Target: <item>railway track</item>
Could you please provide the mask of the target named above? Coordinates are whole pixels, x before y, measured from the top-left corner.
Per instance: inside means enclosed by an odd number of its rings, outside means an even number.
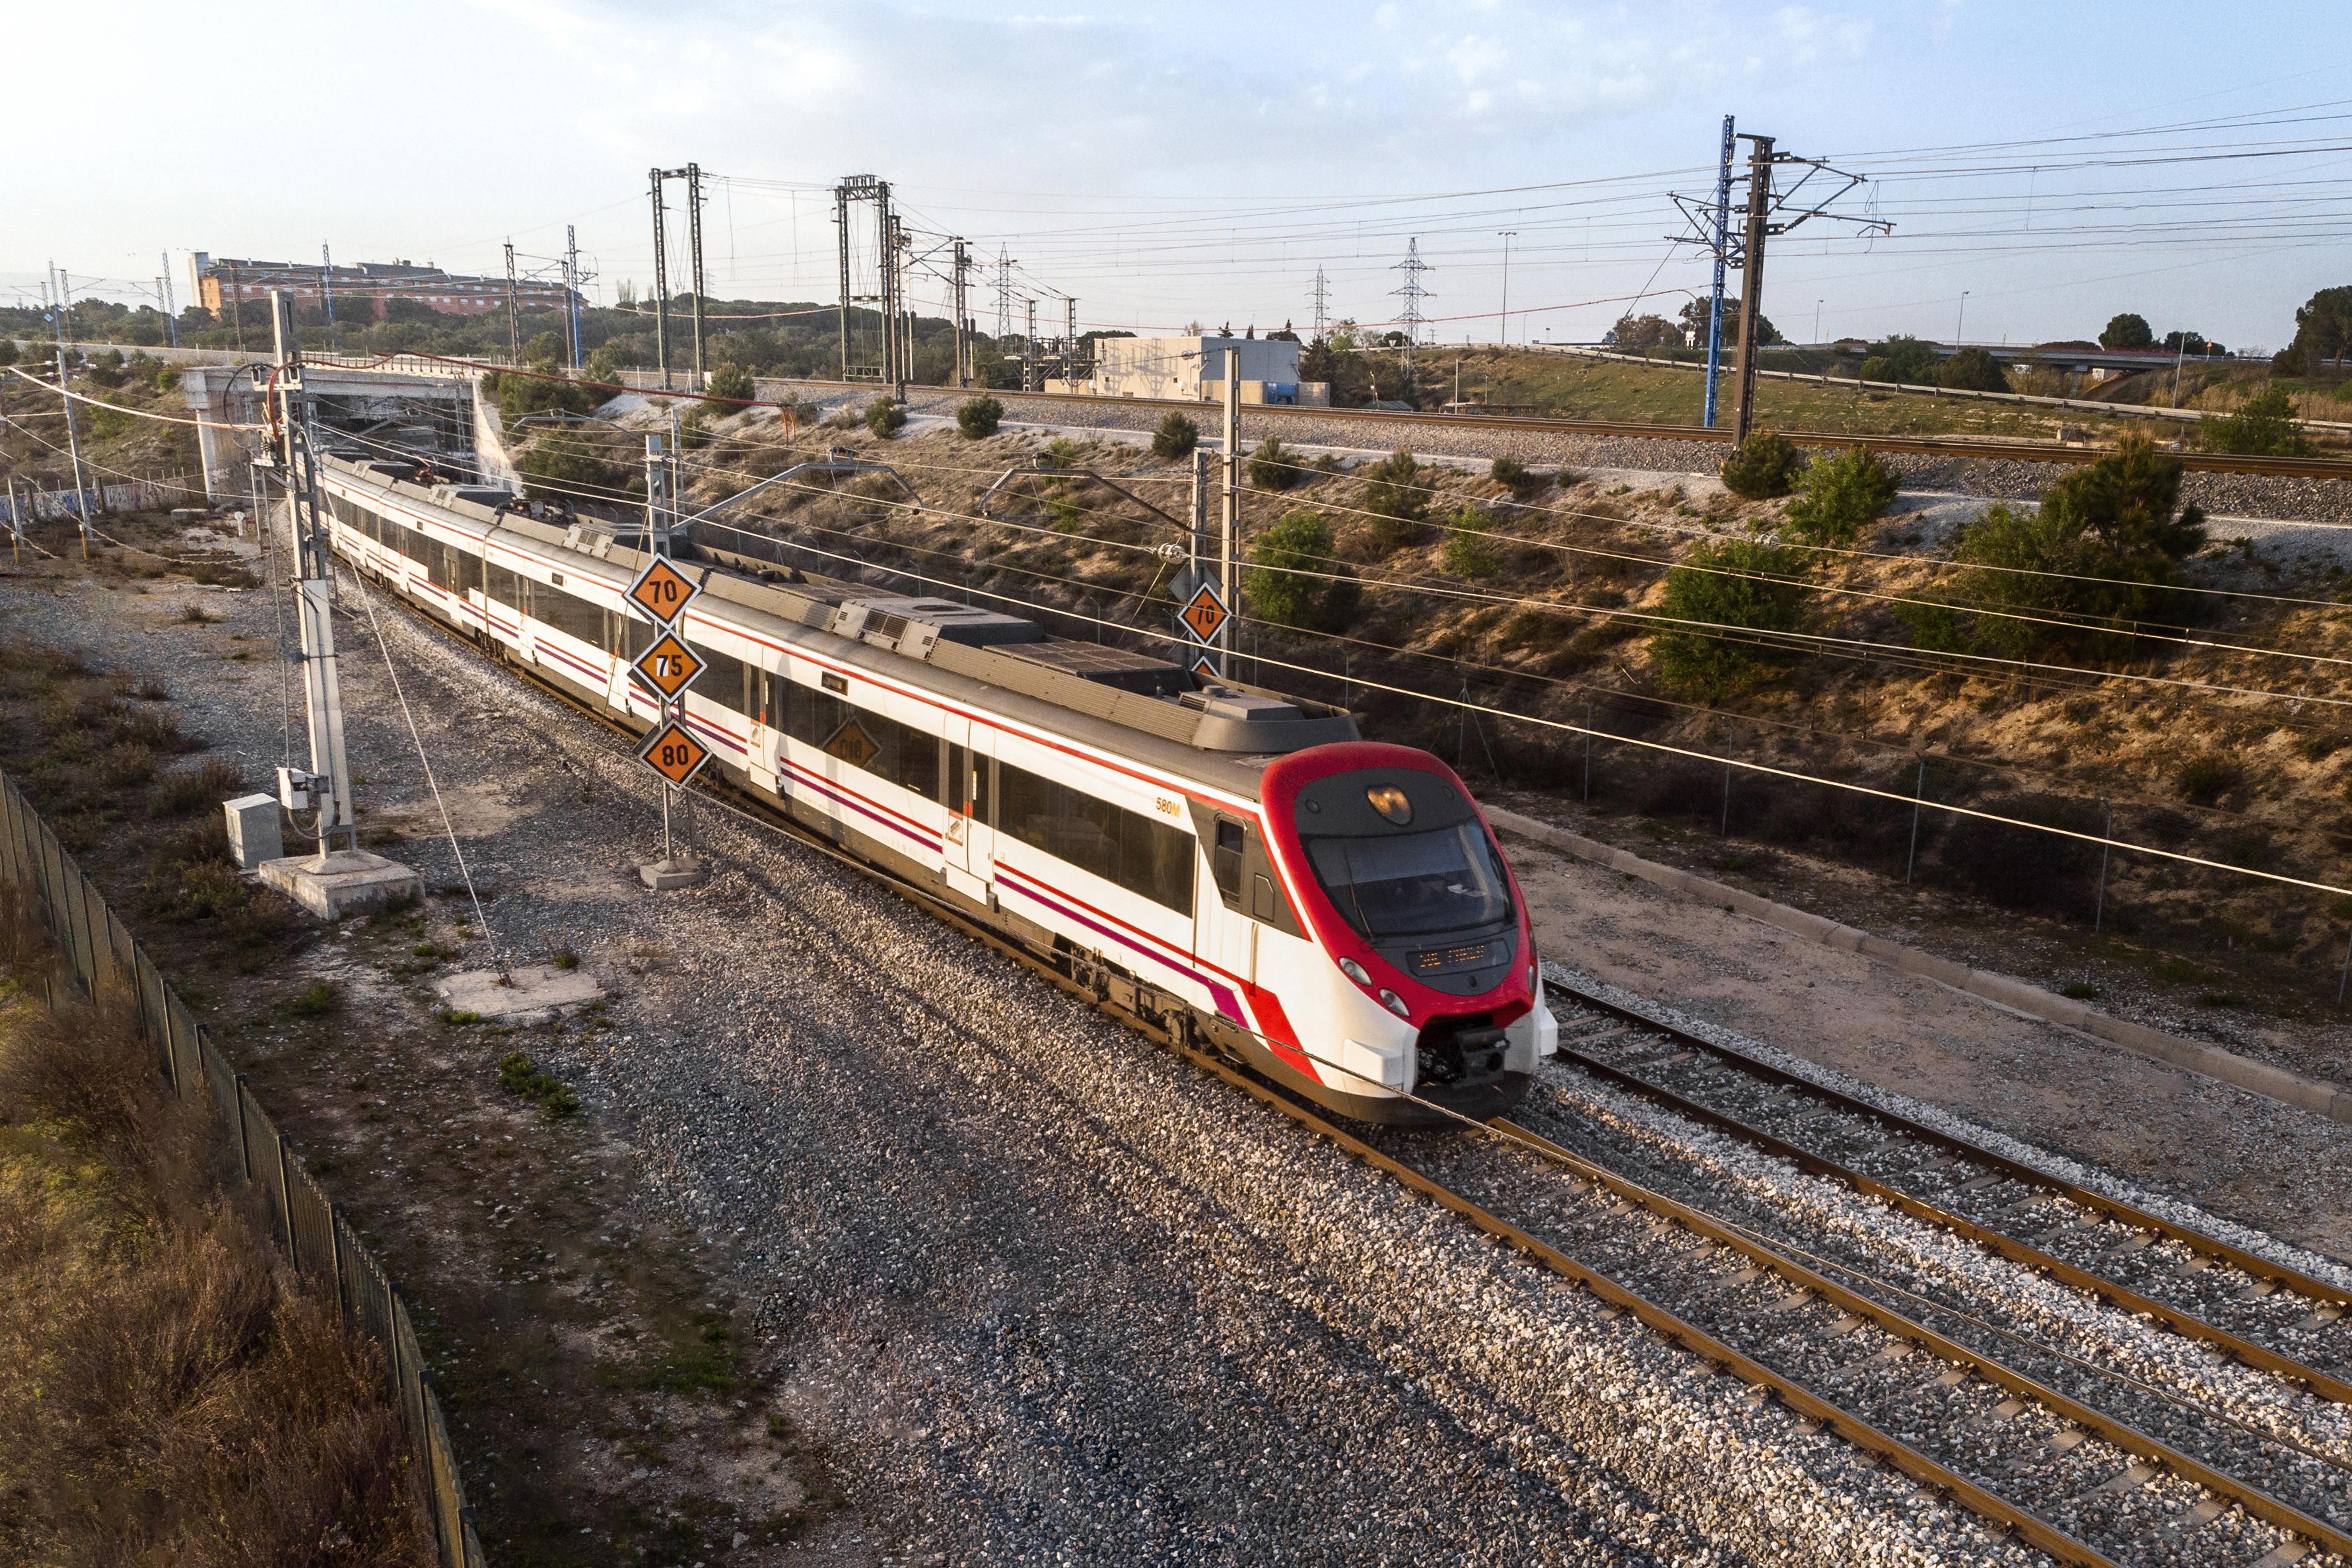
[[[1635,438],[1730,444],[1730,434],[1722,428],[1622,421],[1585,420],[1532,414],[1470,414],[1251,404],[1244,411],[1251,419],[1280,423],[1339,423],[1362,425],[1379,445],[1406,444],[1403,433],[1418,428],[1469,432],[1506,430],[1573,436]],[[2087,465],[2112,449],[2106,446],[1984,437],[1882,434],[1786,430],[1780,433],[1800,447],[1823,449],[1861,448],[1874,452],[1965,459]],[[2248,455],[2185,450],[2176,455],[2189,471],[2320,479],[2352,480],[2352,457]],[[1107,399],[1085,394],[997,391],[991,393],[1002,399],[1081,408],[1166,409],[1197,415],[1216,406],[1185,400],[1135,398]],[[885,390],[875,383],[794,379],[786,384],[835,392],[876,393]],[[954,396],[960,389],[909,384],[908,392]]]
[[[2053,1346],[1985,1329],[1889,1281],[1883,1258],[1858,1266],[1725,1210],[1720,1191],[1692,1203],[1666,1189],[1676,1176],[1620,1146],[1606,1165],[1556,1140],[1588,1135],[1592,1120],[1538,1103],[1524,1113],[1532,1126],[1497,1120],[1477,1135],[1368,1134],[1346,1127],[1224,1060],[1117,1009],[1052,960],[972,923],[926,888],[857,860],[744,791],[703,785],[730,809],[837,860],[1376,1168],[1750,1387],[1750,1400],[1773,1400],[2059,1561],[2076,1564],[2176,1563],[2196,1568],[2277,1568],[2299,1561],[2352,1563],[2346,1468],[2315,1447],[2228,1425],[2218,1441],[2192,1412],[2080,1396],[2100,1378]],[[1588,1016],[1570,1024],[1571,1061],[1589,1072],[1601,1062],[1587,1048],[1617,1044],[1629,1060],[1658,1055],[1631,1037],[1653,1038],[1675,1052],[1701,1043],[1624,1009],[1557,988]],[[633,731],[536,673],[509,663],[509,671],[617,735]],[[2207,1254],[2266,1283],[2284,1285],[2280,1271],[2209,1239]],[[478,652],[470,638],[404,605],[409,614]],[[2327,1375],[2302,1367],[2310,1389]]]

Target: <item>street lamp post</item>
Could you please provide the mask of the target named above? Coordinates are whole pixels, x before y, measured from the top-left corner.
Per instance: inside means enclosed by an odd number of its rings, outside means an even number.
[[[1960,296],[1956,328],[1954,347],[1956,351],[1961,347],[1964,341],[1962,328],[1964,324],[1966,300],[1970,291],[1963,290]]]

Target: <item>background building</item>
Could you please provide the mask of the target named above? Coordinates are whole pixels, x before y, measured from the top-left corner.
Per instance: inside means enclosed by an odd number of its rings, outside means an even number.
[[[1222,401],[1228,354],[1237,362],[1243,402],[1256,403],[1328,403],[1328,383],[1300,383],[1298,371],[1301,345],[1295,340],[1206,335],[1172,337],[1110,337],[1095,340],[1093,374],[1074,388],[1050,382],[1048,390],[1074,390],[1101,396]]]
[[[405,261],[334,267],[251,259],[215,258],[196,251],[190,260],[194,299],[217,315],[228,301],[266,300],[272,289],[287,292],[307,308],[320,309],[331,292],[338,317],[382,319],[391,300],[407,300],[444,314],[472,315],[506,308],[509,285],[503,277],[454,275],[436,267],[414,266]],[[574,292],[555,282],[519,279],[513,287],[519,306],[527,310],[563,309],[572,302]]]

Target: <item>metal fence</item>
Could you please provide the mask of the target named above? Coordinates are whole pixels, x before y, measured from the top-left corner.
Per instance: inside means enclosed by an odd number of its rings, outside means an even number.
[[[178,1097],[207,1100],[223,1134],[236,1149],[240,1179],[259,1191],[272,1232],[299,1274],[318,1290],[333,1293],[345,1318],[380,1343],[385,1354],[390,1386],[424,1471],[439,1559],[446,1568],[481,1568],[486,1562],[458,1476],[456,1458],[403,1293],[313,1178],[228,1061],[11,779],[0,773],[0,873],[31,898],[65,957],[76,988],[92,1005],[118,1005],[135,1012],[144,1036],[155,1045],[163,1074]]]

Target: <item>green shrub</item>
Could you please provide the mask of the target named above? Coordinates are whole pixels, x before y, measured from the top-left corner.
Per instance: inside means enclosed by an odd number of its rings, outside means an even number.
[[[1804,463],[1794,445],[1776,433],[1758,431],[1751,433],[1722,465],[1719,476],[1727,489],[1745,499],[1760,500],[1788,494]]]
[[[1444,569],[1456,575],[1473,579],[1492,578],[1501,570],[1502,560],[1488,535],[1493,520],[1485,513],[1465,505],[1453,515],[1447,532],[1444,558]]]
[[[1171,411],[1163,418],[1156,429],[1150,447],[1151,455],[1162,461],[1173,461],[1189,456],[1199,444],[1199,430],[1197,424],[1181,413]]]
[[[2175,782],[2182,798],[2193,804],[2209,808],[2243,780],[2243,766],[2235,758],[2220,752],[2209,751],[2190,756],[2180,763],[2175,774]]]
[[[1278,439],[1269,435],[1250,455],[1247,465],[1249,482],[1255,488],[1277,492],[1289,490],[1301,481],[1302,469],[1295,461],[1295,455],[1282,446]]]
[[[1373,544],[1382,556],[1421,541],[1430,487],[1422,482],[1423,470],[1411,452],[1399,450],[1363,469],[1362,509],[1372,515],[1370,525]]]
[[[588,413],[604,402],[603,394],[589,388],[547,376],[500,372],[484,376],[484,390],[497,406],[509,436],[515,433],[518,421],[527,414],[551,413]]]
[[[1938,358],[1933,346],[1910,334],[1894,334],[1872,347],[1861,368],[1861,379],[1923,385],[1931,382],[1938,368]]]
[[[1250,550],[1242,582],[1251,612],[1263,620],[1306,630],[1339,631],[1352,621],[1360,599],[1360,585],[1347,568],[1333,558],[1334,537],[1328,522],[1318,512],[1302,509],[1291,512],[1260,534]]]
[[[740,404],[753,401],[757,396],[753,376],[744,367],[730,361],[722,361],[709,373],[707,392],[709,398],[719,402]]]
[[[2294,418],[2292,402],[2284,388],[2273,384],[2227,416],[2206,422],[2200,433],[2201,444],[2207,450],[2240,455],[2304,455],[2310,450]]]
[[[1804,472],[1801,495],[1786,509],[1786,530],[1796,538],[1813,545],[1842,546],[1853,544],[1864,526],[1878,517],[1896,496],[1897,477],[1892,467],[1866,450],[1855,447],[1811,464]]]
[[[1771,667],[1793,661],[1797,650],[1736,637],[1738,632],[1794,632],[1805,623],[1806,596],[1801,583],[1808,562],[1801,551],[1744,539],[1728,539],[1693,548],[1682,564],[1668,570],[1659,614],[1700,625],[1653,633],[1650,645],[1654,665],[1663,685],[1700,700],[1716,700],[1743,687]],[[1730,637],[1718,628],[1736,629]]]
[[[561,1120],[576,1114],[581,1107],[575,1094],[559,1080],[537,1067],[526,1053],[516,1051],[498,1061],[498,1078],[501,1086],[511,1092],[537,1102],[551,1119]]]
[[[1490,479],[1507,488],[1516,499],[1525,503],[1543,492],[1552,482],[1552,476],[1531,471],[1516,457],[1506,455],[1496,458],[1490,468]]]
[[[965,401],[957,408],[956,420],[959,432],[967,438],[976,440],[988,438],[996,434],[1000,428],[1003,412],[1003,404],[993,397],[981,396]]]
[[[18,350],[14,338],[0,333],[0,366],[13,365],[18,361]]]
[[[907,424],[908,415],[904,405],[890,398],[886,397],[874,400],[864,411],[863,421],[869,433],[880,439],[893,439]]]
[[[1993,355],[1981,348],[1963,348],[1937,366],[1934,376],[1937,384],[1948,389],[1990,392],[2005,392],[2009,390],[2008,377]]]
[[[320,981],[315,983],[288,1001],[284,1009],[289,1016],[296,1018],[311,1018],[322,1016],[334,1009],[341,999],[337,988],[331,982]]]
[[[2173,580],[2176,565],[2203,544],[2202,516],[2196,507],[2177,505],[2184,465],[2158,451],[2145,432],[2126,434],[2116,451],[2053,482],[2037,509],[1995,505],[1958,531],[1951,556],[1958,562],[1992,569],[1967,573],[1967,582],[1935,595],[1943,602],[1899,608],[1921,645],[2022,657],[2054,649],[2085,656],[2118,658],[2129,653],[2128,623],[2187,609],[2161,591]]]

